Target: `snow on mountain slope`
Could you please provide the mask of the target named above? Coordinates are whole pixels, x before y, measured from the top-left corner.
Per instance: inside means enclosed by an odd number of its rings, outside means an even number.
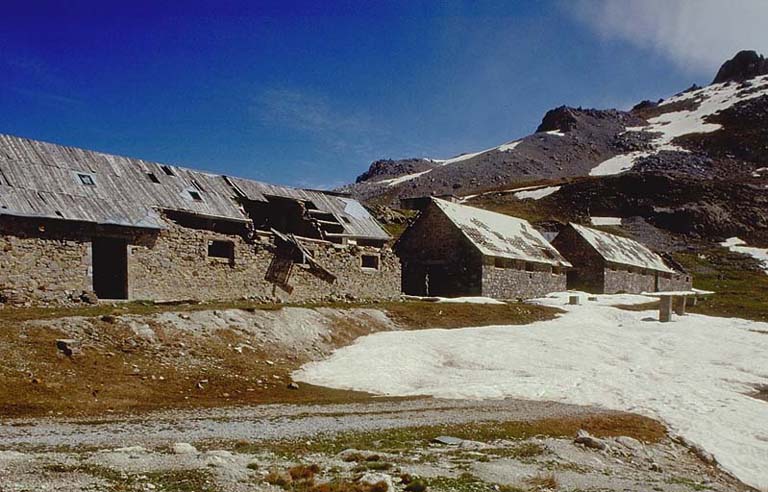
[[[604,161],[590,171],[589,175],[598,176],[617,174],[631,169],[638,159],[652,155],[664,150],[685,152],[687,150],[673,143],[674,139],[686,135],[697,133],[710,133],[721,129],[723,125],[708,122],[707,118],[736,104],[760,97],[768,94],[768,76],[760,76],[743,83],[729,82],[715,84],[669,98],[658,105],[659,109],[682,107],[679,111],[670,110],[648,120],[649,125],[641,127],[627,127],[626,132],[642,132],[659,134],[650,142],[653,150],[621,154]]]
[[[731,251],[747,255],[759,261],[767,275],[768,273],[768,249],[766,248],[749,247],[746,242],[737,237],[732,237],[721,243],[722,246],[726,247]]]
[[[599,302],[586,301],[582,306],[567,306],[567,292],[537,301],[564,309],[567,313],[556,319],[523,326],[503,326],[449,330],[430,330],[380,333],[359,339],[354,345],[340,349],[327,360],[306,365],[293,376],[298,380],[325,386],[399,396],[428,395],[445,398],[497,399],[511,397],[599,406],[638,413],[665,421],[673,432],[711,452],[720,464],[747,484],[768,488],[768,404],[752,396],[756,387],[768,383],[768,324],[737,319],[689,315],[664,324],[656,321],[657,311],[633,312],[606,306],[613,303],[622,304],[650,301],[642,296],[599,296]]]

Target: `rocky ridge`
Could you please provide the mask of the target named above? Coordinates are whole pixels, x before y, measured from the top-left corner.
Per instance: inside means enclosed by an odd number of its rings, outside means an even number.
[[[693,86],[674,96],[660,101],[643,101],[629,111],[583,109],[564,106],[548,111],[534,134],[494,148],[445,160],[421,160],[418,167],[406,161],[379,161],[354,184],[343,189],[370,204],[398,207],[400,197],[453,194],[468,202],[482,207],[490,194],[497,203],[505,202],[520,210],[516,202],[536,200],[515,197],[514,190],[528,186],[558,186],[558,190],[536,201],[537,214],[528,218],[538,221],[544,215],[566,220],[589,221],[590,214],[638,218],[658,228],[691,240],[718,241],[733,235],[746,237],[756,244],[768,244],[768,209],[765,205],[768,186],[768,60],[752,51],[743,51],[723,64],[711,86]]]

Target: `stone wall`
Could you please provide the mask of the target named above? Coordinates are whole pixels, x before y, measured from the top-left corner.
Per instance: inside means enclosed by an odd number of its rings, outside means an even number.
[[[500,268],[494,265],[487,264],[482,266],[482,296],[500,299],[511,299],[539,297],[552,292],[558,292],[566,290],[566,273],[553,273],[551,268],[538,271],[529,271],[512,267]]]
[[[530,298],[551,292],[565,290],[566,278],[563,273],[553,274],[551,266],[542,264],[528,264],[533,271],[526,271],[526,263],[499,259],[503,265],[497,266],[495,258],[483,256],[454,223],[450,221],[437,206],[431,204],[423,210],[415,221],[400,238],[395,248],[403,264],[403,291],[408,294],[417,295],[460,296],[485,296],[503,299]]]
[[[482,256],[463,234],[444,214],[436,205],[430,203],[406,230],[396,244],[395,249],[401,260],[403,272],[402,279],[402,289],[406,294],[417,295],[452,296],[472,296],[481,295],[482,267]]]
[[[294,264],[288,284],[294,288],[291,294],[265,280],[265,275],[274,257],[275,246],[271,235],[258,236],[252,244],[237,235],[181,227],[171,223],[168,228],[160,233],[153,247],[132,246],[129,261],[129,281],[130,297],[134,299],[228,299],[238,297],[258,297],[275,298],[285,301],[297,301],[339,299],[393,299],[400,295],[400,262],[390,248],[378,248],[349,245],[345,246],[318,241],[303,241],[316,261],[336,276],[335,282],[329,283],[311,273],[308,265]],[[207,256],[208,241],[232,241],[234,248],[234,262]],[[374,255],[379,257],[379,270],[362,267],[362,255]]]
[[[605,262],[596,250],[588,243],[571,227],[565,227],[551,243],[574,267],[567,272],[567,289],[576,290],[594,293],[602,293],[604,286],[604,274]]]
[[[663,276],[659,278],[659,291],[677,291],[692,290],[692,274],[681,272],[680,273],[672,274],[668,276]]]
[[[621,293],[631,293],[652,292],[656,290],[656,275],[653,273],[644,273],[635,271],[631,271],[625,267],[621,269],[616,269],[606,268],[604,271],[604,284],[602,293],[608,294]]]
[[[309,240],[305,246],[311,250],[316,260],[337,277],[335,283],[328,283],[310,272],[309,266],[294,265],[289,283],[294,289],[290,294],[263,279],[274,256],[275,246],[271,235],[259,236],[255,239],[246,239],[247,235],[184,227],[169,221],[166,229],[156,234],[116,227],[102,227],[89,224],[1,217],[0,222],[0,302],[16,303],[66,303],[76,301],[84,294],[89,295],[93,288],[91,251],[91,242],[94,237],[120,237],[128,242],[128,293],[131,300],[175,300],[179,299],[224,300],[248,297],[288,301],[359,299],[394,299],[400,295],[400,263],[391,249],[351,245],[345,246]],[[234,263],[222,258],[208,257],[208,244],[210,240],[230,241],[234,248]],[[362,267],[362,255],[373,255],[379,258],[379,269]]]

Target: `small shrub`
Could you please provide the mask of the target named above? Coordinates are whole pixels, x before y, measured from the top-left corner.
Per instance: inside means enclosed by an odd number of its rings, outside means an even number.
[[[554,475],[550,473],[551,474],[542,474],[531,477],[525,480],[528,485],[535,491],[552,490],[557,490],[559,484]]]
[[[417,479],[412,481],[403,489],[407,492],[424,492],[428,489],[426,483],[422,481]]]

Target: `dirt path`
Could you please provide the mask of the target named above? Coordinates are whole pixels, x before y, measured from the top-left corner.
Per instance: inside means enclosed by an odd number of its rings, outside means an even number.
[[[180,441],[188,442],[245,440],[254,442],[305,437],[324,433],[367,432],[396,428],[463,424],[473,422],[504,421],[528,421],[559,418],[582,417],[604,412],[598,409],[553,403],[518,400],[488,401],[472,401],[417,399],[411,400],[331,405],[267,405],[253,407],[171,411],[151,413],[133,417],[121,417],[106,421],[102,418],[64,419],[20,419],[6,420],[0,426],[0,449],[67,447],[147,446],[151,447],[165,445]]]
[[[6,420],[0,426],[0,492],[54,490],[66,492],[95,491],[115,492],[182,491],[208,492],[303,491],[393,492],[404,490],[407,484],[417,483],[434,492],[505,490],[509,491],[576,490],[685,492],[692,490],[739,491],[748,489],[667,437],[661,424],[634,415],[555,403],[511,400],[485,402],[425,399],[325,405],[275,405],[222,409],[165,411],[111,420],[46,418]],[[573,443],[578,429],[586,429],[594,438],[585,445]]]

